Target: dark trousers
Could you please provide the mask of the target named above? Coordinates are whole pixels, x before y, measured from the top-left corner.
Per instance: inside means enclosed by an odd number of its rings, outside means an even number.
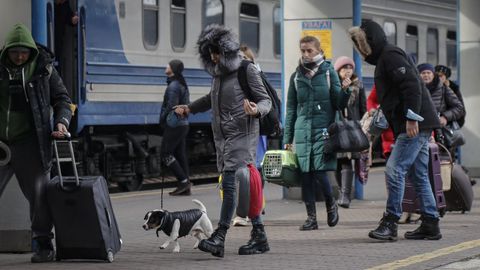
[[[11,160],[9,164],[0,167],[0,196],[1,196],[10,179],[15,174],[20,187],[30,206],[30,218],[32,223],[31,227],[33,234],[33,238],[46,237],[53,238],[52,229],[53,225],[51,216],[48,207],[46,197],[46,185],[50,178],[50,171],[45,172],[41,160],[38,143],[36,138],[33,137],[26,140],[16,143],[10,145],[11,155]],[[7,217],[0,217],[1,218],[9,218]]]
[[[169,167],[179,182],[183,180],[188,179],[189,173],[188,161],[186,153],[186,137],[188,133],[189,129],[188,124],[183,126],[179,126],[174,128],[166,127],[163,134],[161,153],[163,163]]]
[[[320,185],[321,190],[324,196],[326,204],[330,205],[334,201],[332,189],[326,171],[311,171],[302,173],[302,193],[303,201],[307,204],[311,203],[315,204],[316,200],[316,195],[317,185]]]

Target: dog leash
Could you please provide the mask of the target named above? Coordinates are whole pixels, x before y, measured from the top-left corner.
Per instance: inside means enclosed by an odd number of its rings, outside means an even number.
[[[164,186],[165,170],[165,168],[163,168],[161,173],[162,177],[161,192],[161,208],[159,209],[163,209],[163,202]],[[162,165],[161,168],[163,167]]]

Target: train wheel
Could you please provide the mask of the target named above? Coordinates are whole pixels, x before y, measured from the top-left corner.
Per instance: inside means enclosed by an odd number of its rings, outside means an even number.
[[[137,174],[135,178],[134,178],[129,181],[122,182],[118,182],[118,186],[121,191],[126,192],[135,191],[139,191],[141,188],[143,183],[143,179],[144,179],[142,174]]]

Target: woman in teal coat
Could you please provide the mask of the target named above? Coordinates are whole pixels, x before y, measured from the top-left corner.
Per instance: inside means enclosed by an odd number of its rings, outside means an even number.
[[[316,185],[320,184],[325,200],[327,212],[327,223],[331,228],[338,223],[338,211],[326,171],[336,171],[336,155],[324,153],[324,146],[328,136],[327,128],[335,119],[335,106],[342,109],[346,106],[350,94],[349,90],[342,91],[338,76],[330,62],[324,60],[323,52],[317,38],[310,36],[305,36],[300,41],[300,48],[302,55],[297,68],[291,77],[288,93],[284,140],[285,148],[292,149],[292,143],[295,139],[296,152],[302,174],[302,196],[306,206],[308,218],[299,230],[313,230],[318,229],[316,217],[315,197]]]

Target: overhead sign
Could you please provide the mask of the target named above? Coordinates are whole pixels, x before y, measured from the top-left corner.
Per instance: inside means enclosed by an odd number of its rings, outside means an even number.
[[[320,45],[324,52],[326,59],[332,59],[332,20],[318,20],[316,21],[302,21],[302,37],[307,35],[316,37],[320,41]]]

